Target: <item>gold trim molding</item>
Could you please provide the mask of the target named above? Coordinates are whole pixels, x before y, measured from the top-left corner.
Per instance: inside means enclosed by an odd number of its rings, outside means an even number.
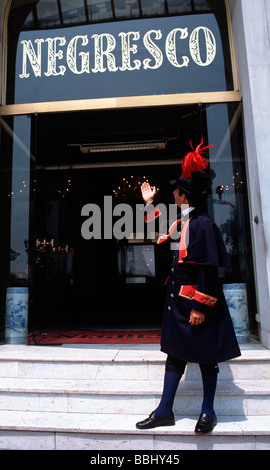
[[[202,103],[237,102],[241,101],[240,93],[237,91],[227,91],[223,92],[197,93],[140,96],[123,97],[96,99],[61,101],[33,103],[6,105],[0,106],[0,115],[4,116],[29,114],[38,113],[65,112],[90,110],[113,109],[123,109],[141,107],[170,106],[175,105],[185,105]]]

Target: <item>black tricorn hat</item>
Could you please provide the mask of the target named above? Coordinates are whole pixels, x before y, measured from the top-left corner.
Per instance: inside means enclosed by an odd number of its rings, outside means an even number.
[[[179,188],[186,194],[190,204],[192,204],[192,200],[198,202],[199,198],[204,198],[208,196],[208,188],[210,180],[210,175],[204,170],[208,167],[208,163],[201,153],[206,153],[202,150],[215,147],[212,145],[202,147],[203,139],[202,139],[200,144],[199,144],[194,151],[192,143],[193,142],[189,141],[193,152],[189,152],[184,158],[182,164],[182,175],[175,180],[169,181],[172,185]]]

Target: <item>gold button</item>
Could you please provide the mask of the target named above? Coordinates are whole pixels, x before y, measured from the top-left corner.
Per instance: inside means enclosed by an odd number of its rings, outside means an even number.
[[[168,310],[171,310],[171,308],[172,307],[168,306]]]
[[[191,295],[189,295],[189,299],[193,299],[193,296]]]
[[[172,281],[172,284],[175,285],[175,281]]]
[[[173,293],[169,294],[172,296],[170,297],[174,297],[174,294]]]
[[[174,272],[174,268],[171,268],[171,271]]]

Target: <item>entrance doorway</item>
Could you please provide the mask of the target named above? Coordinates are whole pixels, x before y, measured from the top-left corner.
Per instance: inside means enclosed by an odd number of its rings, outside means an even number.
[[[200,139],[202,125],[197,107],[158,108],[154,112],[148,109],[102,112],[88,112],[38,116],[36,124],[36,159],[34,217],[35,222],[32,259],[33,275],[33,308],[29,318],[30,329],[57,328],[159,328],[161,324],[165,281],[167,277],[169,256],[169,246],[156,247],[154,239],[144,236],[134,239],[132,232],[128,239],[119,240],[114,237],[104,236],[104,205],[108,200],[113,209],[117,204],[127,203],[135,211],[136,204],[143,204],[140,192],[140,184],[146,180],[158,188],[159,200],[167,204],[173,201],[169,181],[179,174],[183,142],[188,146],[186,127],[192,130],[191,138]],[[82,225],[86,218],[81,215],[83,206],[93,204],[101,210],[101,231],[89,240],[82,236]],[[93,147],[99,147],[98,152],[89,153]],[[99,151],[102,145],[107,147],[104,151]],[[112,223],[120,219],[114,216]]]

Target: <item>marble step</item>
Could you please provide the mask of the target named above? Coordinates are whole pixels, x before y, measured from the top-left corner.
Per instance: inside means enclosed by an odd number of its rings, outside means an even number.
[[[181,450],[270,450],[270,416],[251,416],[247,417],[235,415],[229,416],[218,416],[218,423],[212,433],[205,435],[198,435],[193,432],[199,416],[188,416],[176,417],[176,426],[156,428],[152,430],[140,431],[136,429],[135,423],[145,417],[141,415],[121,415],[81,413],[72,414],[51,412],[47,413],[40,412],[0,411],[0,449],[19,450],[99,450],[123,451],[128,450],[150,451]]]
[[[156,408],[160,400],[163,384],[163,380],[82,380],[48,379],[2,378],[0,382],[0,410],[6,410],[78,413],[122,414],[143,414],[147,416],[152,410]],[[247,380],[228,381],[220,379],[218,383],[215,400],[215,407],[216,413],[224,416],[236,414],[241,416],[264,415],[270,415],[270,380],[259,380],[255,381]],[[177,415],[195,415],[200,413],[202,397],[202,380],[186,380],[180,381],[174,405],[174,410]]]
[[[221,364],[215,406],[219,422],[213,433],[203,436],[197,436],[194,431],[200,408],[202,389],[198,365],[189,364],[179,387],[175,403],[176,426],[145,431],[136,430],[135,423],[145,418],[158,402],[162,390],[165,356],[159,350],[159,345],[67,345],[58,347],[5,345],[0,346],[0,449],[26,449],[129,450],[228,449],[270,449],[270,352],[258,344],[241,344],[242,354],[240,358]]]
[[[118,380],[122,379],[131,380],[159,380],[163,378],[164,370],[165,354],[161,353],[158,345],[147,344],[141,345],[132,344],[124,345],[83,345],[45,346],[0,345],[0,377],[7,377],[65,379],[102,380],[107,379]],[[220,364],[220,379],[227,380],[265,380],[270,379],[270,350],[265,349],[258,343],[240,344],[242,356],[231,361]],[[199,379],[200,373],[197,364],[188,364],[185,375],[188,380]]]

